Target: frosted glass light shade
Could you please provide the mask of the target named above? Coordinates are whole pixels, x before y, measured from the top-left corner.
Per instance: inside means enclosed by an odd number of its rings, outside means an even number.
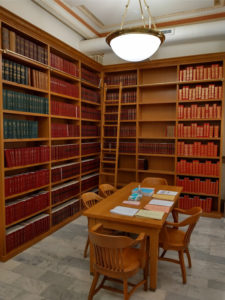
[[[132,29],[125,29],[116,31],[108,35],[106,39],[107,42],[111,47],[114,53],[121,58],[127,61],[136,62],[144,60],[148,58],[154,54],[158,49],[161,44],[165,39],[164,34],[160,32],[155,30],[144,28],[134,28]]]

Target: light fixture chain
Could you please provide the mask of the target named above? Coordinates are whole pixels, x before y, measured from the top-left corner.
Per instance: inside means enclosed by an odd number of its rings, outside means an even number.
[[[145,29],[145,20],[142,6],[141,1],[142,0],[139,0],[140,11],[141,13],[141,17],[143,24],[143,25]]]
[[[149,17],[149,28],[151,28],[151,23],[153,25],[154,29],[156,29],[156,25],[152,17],[149,6],[146,1],[147,0],[143,0],[145,4]]]
[[[130,0],[128,0],[127,5],[126,3],[124,14],[123,14],[120,28],[122,31],[123,27],[127,13],[129,4],[130,4]]]

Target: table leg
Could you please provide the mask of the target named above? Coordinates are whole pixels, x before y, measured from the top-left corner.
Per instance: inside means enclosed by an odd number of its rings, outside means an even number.
[[[94,262],[94,258],[93,247],[90,241],[89,247],[89,251],[90,255],[89,254],[90,262],[90,274],[93,274],[94,270],[93,268]],[[88,227],[89,229],[93,227],[95,224],[96,223],[94,219],[89,218],[88,221]]]
[[[157,231],[153,232],[152,232],[150,236],[150,290],[155,291],[157,287],[157,280],[158,262],[158,250],[159,232]]]

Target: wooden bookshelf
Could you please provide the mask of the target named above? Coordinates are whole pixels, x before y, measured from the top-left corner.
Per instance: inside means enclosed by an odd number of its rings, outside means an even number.
[[[0,11],[1,33],[1,40],[0,44],[1,52],[0,57],[2,69],[0,73],[0,83],[3,91],[0,97],[0,144],[1,148],[0,175],[0,260],[5,261],[27,248],[79,216],[82,209],[80,197],[82,190],[89,190],[98,186],[99,157],[100,153],[100,132],[90,136],[82,136],[82,127],[87,125],[89,130],[94,129],[90,126],[100,127],[101,117],[101,89],[100,83],[102,66],[91,59],[1,7]],[[34,174],[42,170],[47,170],[46,182],[37,181],[33,187],[30,181],[26,186],[26,174]],[[96,99],[82,98],[82,92],[83,88],[96,95]],[[52,183],[52,172],[57,168],[61,170],[62,178],[58,178]],[[41,202],[42,194],[46,195],[46,202],[39,207],[35,201],[39,196]],[[9,182],[14,181],[14,189],[5,188],[5,178]],[[34,223],[39,230],[34,234],[32,230]],[[71,169],[74,163],[78,166],[77,171]],[[60,198],[55,200],[55,192]],[[86,107],[87,114],[82,116]],[[85,149],[81,150],[84,142]],[[82,164],[86,169],[82,170]],[[89,160],[92,165],[88,166]],[[27,203],[26,208],[22,207]],[[44,156],[43,148],[46,152]]]
[[[177,184],[177,178],[199,179],[202,185],[207,179],[210,186],[216,185],[216,193],[213,188],[203,192],[201,188],[186,191],[182,195],[179,205],[186,208],[196,205],[202,205],[205,216],[220,217],[221,185],[222,146],[224,121],[224,53],[211,54],[160,60],[135,64],[127,64],[103,66],[105,80],[108,90],[111,94],[110,101],[106,106],[105,118],[108,114],[107,109],[111,107],[112,115],[116,114],[113,109],[117,104],[118,98],[116,90],[121,82],[124,90],[128,88],[133,89],[136,96],[135,102],[128,105],[136,108],[136,119],[127,123],[128,126],[135,125],[136,134],[130,138],[120,137],[120,143],[130,143],[129,151],[119,152],[119,161],[117,186],[122,186],[130,181],[141,181],[146,177],[163,177],[171,184]],[[136,74],[137,82],[129,87],[127,83],[134,73]],[[111,154],[113,150],[113,134],[108,138],[111,138]],[[193,161],[195,169],[197,164],[198,170],[193,169]],[[106,183],[109,178],[106,175]],[[192,198],[187,201],[187,197]],[[185,201],[182,200],[185,195]]]

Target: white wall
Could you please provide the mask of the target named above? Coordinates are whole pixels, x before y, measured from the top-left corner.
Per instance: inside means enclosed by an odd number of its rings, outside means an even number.
[[[56,37],[67,44],[79,50],[79,42],[82,38],[80,36],[49,13],[30,0],[0,0],[0,5],[5,8],[34,25],[40,28],[50,34]]]

